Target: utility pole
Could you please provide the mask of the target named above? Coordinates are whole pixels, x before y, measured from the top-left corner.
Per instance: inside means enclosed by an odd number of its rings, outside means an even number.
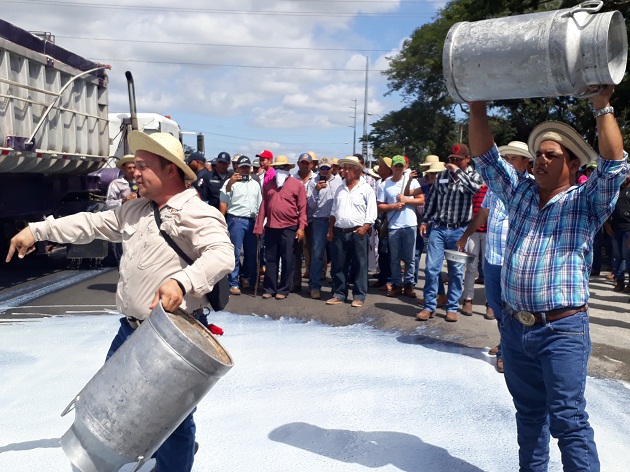
[[[355,154],[356,152],[356,129],[357,109],[357,99],[351,99],[351,101],[354,101],[354,106],[349,107],[354,109],[354,115],[349,117],[353,118],[354,122],[353,126],[349,126],[354,128],[353,129],[353,149],[352,153]]]
[[[368,80],[369,60],[369,56],[366,56],[366,64],[365,87],[364,103],[363,126],[363,133],[362,154],[365,162],[369,168],[371,163],[368,162],[368,142],[367,123],[368,109],[367,111],[368,103]]]

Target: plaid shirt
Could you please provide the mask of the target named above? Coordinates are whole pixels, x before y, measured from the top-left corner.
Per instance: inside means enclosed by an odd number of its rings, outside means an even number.
[[[539,210],[539,192],[536,182],[518,173],[511,165],[500,159],[496,146],[475,160],[485,181],[506,206],[510,223],[507,238],[501,281],[503,298],[512,309],[542,312],[558,308],[583,305],[589,300],[588,281],[592,260],[592,244],[594,235],[612,212],[619,193],[619,188],[628,173],[628,165],[625,159],[616,161],[598,159],[598,167],[586,183],[580,186],[573,186],[552,198],[543,208]]]
[[[482,186],[483,182],[480,175],[470,166],[464,171],[457,169],[456,173],[458,180],[454,179],[448,170],[443,171],[439,174],[427,199],[423,221],[425,223],[437,225],[444,224],[467,224],[472,218],[472,201],[474,196]]]
[[[473,218],[477,214],[483,203],[486,195],[488,191],[488,187],[486,185],[482,185],[478,192],[473,196]],[[480,226],[475,232],[480,232],[487,233],[487,223]]]

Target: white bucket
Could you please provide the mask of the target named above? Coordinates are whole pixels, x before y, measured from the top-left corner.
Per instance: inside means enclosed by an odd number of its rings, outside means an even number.
[[[445,41],[443,52],[443,71],[448,91],[452,98],[459,103],[477,101],[573,95],[578,96],[596,92],[602,85],[619,83],[624,76],[627,59],[627,32],[623,16],[618,11],[595,14],[604,2],[585,2],[571,9],[559,10],[472,22],[459,22],[452,26]]]

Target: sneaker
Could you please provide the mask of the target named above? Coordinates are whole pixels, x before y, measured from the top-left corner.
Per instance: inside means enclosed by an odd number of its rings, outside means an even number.
[[[336,297],[334,297],[326,301],[327,306],[328,305],[332,305],[343,304],[344,302],[344,301]]]
[[[353,300],[351,304],[351,307],[362,307],[364,305],[364,301],[360,300]]]
[[[423,310],[419,312],[416,316],[416,319],[422,321],[426,321],[434,316],[432,311],[427,310],[423,309]]]
[[[388,297],[395,297],[402,294],[403,292],[403,287],[398,285],[393,285],[391,289],[386,295]]]
[[[472,316],[473,314],[473,304],[472,300],[465,300],[462,306],[461,310],[464,315],[468,316]]]
[[[409,283],[405,285],[403,291],[404,295],[410,298],[415,298],[417,297],[413,284]]]
[[[452,312],[447,312],[445,319],[448,322],[456,322],[458,319],[458,314],[455,312],[450,311]]]
[[[497,358],[495,367],[496,371],[500,373],[504,373],[504,366],[503,359],[499,357],[500,358]]]
[[[320,299],[321,297],[321,293],[319,289],[311,289],[310,295],[312,299]]]
[[[229,291],[231,295],[239,295],[241,294],[241,290],[237,287],[231,287]]]
[[[486,312],[484,316],[486,320],[494,320],[496,319],[495,316],[493,309],[486,304]]]

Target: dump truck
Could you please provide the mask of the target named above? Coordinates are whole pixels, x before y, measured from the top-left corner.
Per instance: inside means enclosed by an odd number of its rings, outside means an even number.
[[[128,152],[126,134],[133,128],[153,132],[170,132],[181,140],[181,131],[176,122],[158,114],[136,114],[132,76],[127,72],[131,110],[127,113],[108,113],[108,66],[90,61],[55,44],[48,33],[40,37],[0,19],[0,253],[5,254],[11,237],[31,222],[40,221],[49,215],[60,217],[84,211],[102,211],[108,183],[119,176],[114,162]],[[62,248],[70,259],[92,258],[101,259],[107,255],[107,243],[102,240],[85,245],[69,245]],[[49,253],[57,247],[46,242],[38,243],[37,253]]]

